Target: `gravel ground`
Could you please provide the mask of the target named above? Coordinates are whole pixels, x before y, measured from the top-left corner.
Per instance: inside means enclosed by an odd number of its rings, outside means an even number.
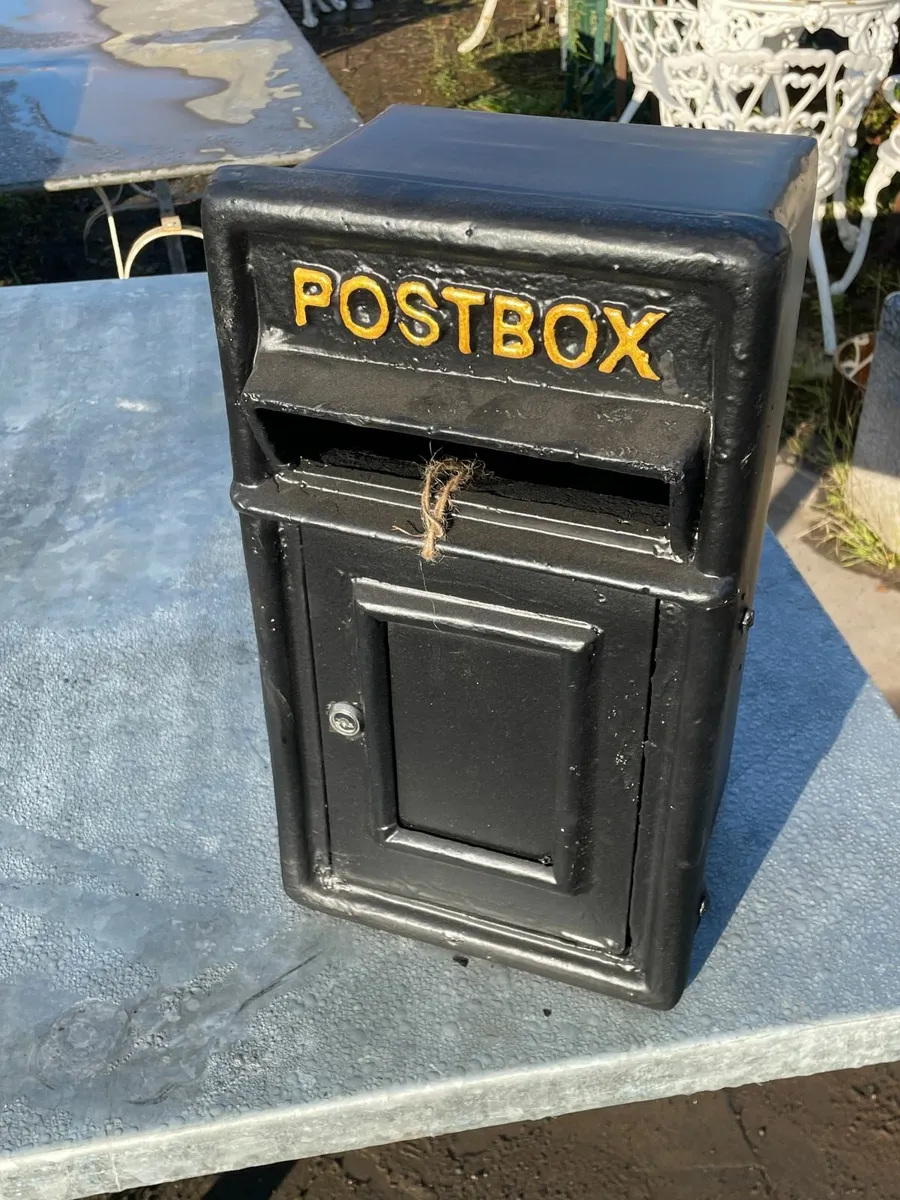
[[[300,1161],[129,1192],[105,1200],[418,1200],[742,1200],[771,1197],[781,1200],[835,1200],[847,1197],[888,1200],[900,1197],[900,1071],[889,1066],[652,1102]]]

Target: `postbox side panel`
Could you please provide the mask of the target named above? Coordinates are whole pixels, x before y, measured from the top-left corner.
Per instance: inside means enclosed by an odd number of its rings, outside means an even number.
[[[656,606],[651,597],[628,595],[520,568],[450,556],[424,569],[413,548],[304,525],[303,546],[323,750],[332,873],[336,879],[395,896],[540,931],[619,954],[625,946]],[[357,706],[364,726],[361,737],[344,736],[329,727],[329,710],[336,702]]]

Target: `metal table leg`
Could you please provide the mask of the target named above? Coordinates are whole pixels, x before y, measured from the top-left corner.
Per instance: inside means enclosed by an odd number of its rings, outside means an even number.
[[[177,218],[170,187],[166,180],[156,180],[155,188],[162,226],[167,226],[167,218]],[[165,240],[171,273],[186,273],[187,269],[183,243],[181,237],[170,237]]]

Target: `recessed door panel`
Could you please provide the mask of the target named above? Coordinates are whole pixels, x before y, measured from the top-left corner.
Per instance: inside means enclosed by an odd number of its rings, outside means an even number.
[[[388,623],[389,674],[399,826],[550,864],[560,823],[556,813],[560,773],[569,750],[563,718],[565,666],[559,652],[510,639],[438,629],[426,624]]]

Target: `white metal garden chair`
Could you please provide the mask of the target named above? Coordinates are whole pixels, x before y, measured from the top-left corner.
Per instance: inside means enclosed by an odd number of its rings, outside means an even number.
[[[691,53],[701,49],[700,19],[697,7],[686,0],[666,0],[660,4],[653,0],[610,0],[609,11],[615,23],[618,36],[624,49],[633,83],[632,97],[619,119],[622,123],[630,122],[648,93],[653,91],[654,73],[659,62],[668,57]]]
[[[792,0],[697,0],[703,27],[703,51],[711,52],[798,48],[806,37],[819,35],[824,29],[846,41],[846,48],[854,53],[877,58],[880,62],[880,77],[885,78],[890,71],[898,34],[897,23],[900,18],[900,0],[804,0],[803,4]],[[859,228],[848,220],[846,200],[847,170],[840,174],[830,200],[840,242],[849,253],[855,248]]]
[[[876,216],[879,195],[891,182],[900,169],[900,123],[896,123],[888,139],[879,145],[875,164],[866,182],[861,210],[861,219],[852,257],[841,279],[831,286],[832,295],[843,294],[859,273],[868,248],[873,223]],[[900,114],[900,103],[897,99],[897,90],[900,85],[900,76],[890,76],[884,81],[882,90],[886,100],[895,113]]]
[[[819,153],[816,207],[809,245],[810,260],[816,279],[826,353],[833,354],[836,340],[829,278],[821,241],[821,227],[828,201],[845,178],[860,120],[882,77],[879,59],[858,53],[788,47],[783,49],[675,55],[657,62],[652,87],[659,100],[662,124],[730,130],[809,135],[817,138]]]

